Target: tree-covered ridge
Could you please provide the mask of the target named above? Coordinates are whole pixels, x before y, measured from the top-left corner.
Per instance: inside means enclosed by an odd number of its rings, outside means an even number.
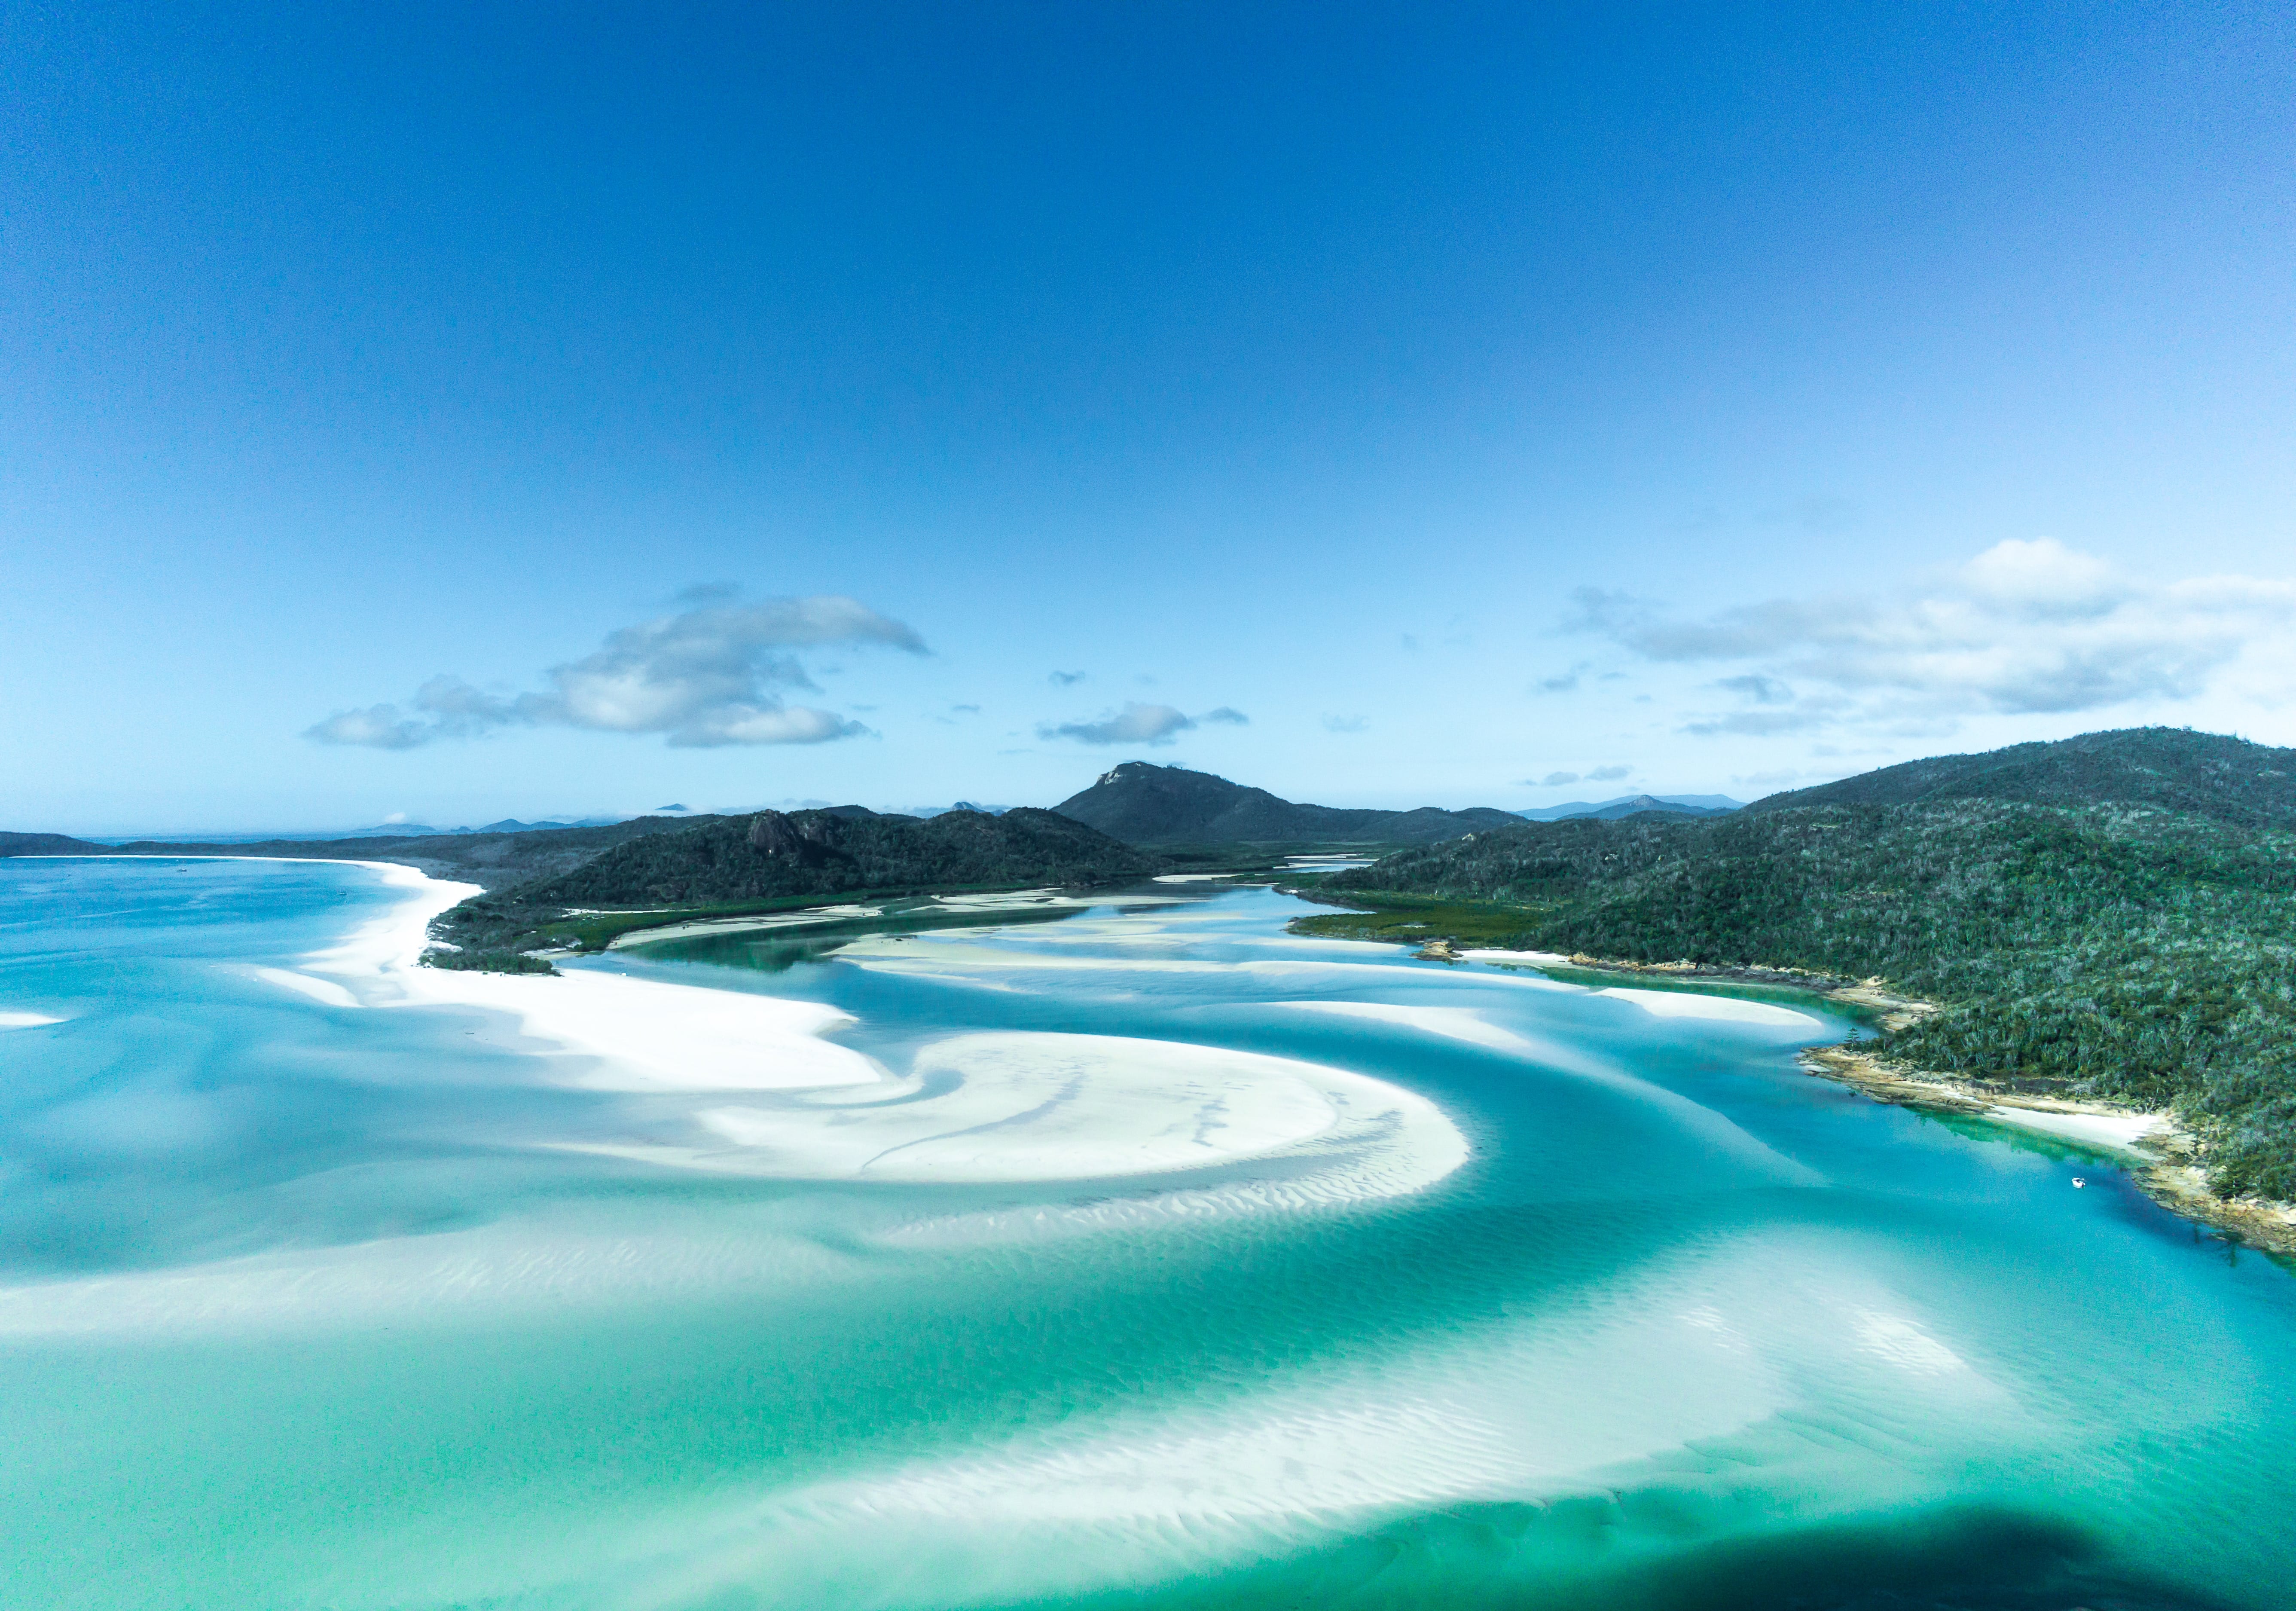
[[[895,816],[852,817],[829,811],[767,812],[629,842],[569,873],[516,891],[524,900],[570,905],[687,905],[797,896],[831,896],[862,890],[1016,884],[1092,884],[1136,878],[1150,873],[1152,859],[1092,828],[1048,811],[1021,807],[997,817],[961,810],[922,819]]]
[[[1200,845],[1362,842],[1382,844],[1429,843],[1471,831],[1512,825],[1514,814],[1487,807],[1455,812],[1428,806],[1407,811],[1329,807],[1288,801],[1260,789],[1189,769],[1136,761],[1120,764],[1053,810],[1132,845]]]
[[[759,813],[631,840],[566,873],[472,898],[443,915],[434,931],[467,951],[515,955],[537,947],[602,945],[608,934],[687,916],[791,907],[843,897],[1034,885],[1090,886],[1133,882],[1168,864],[1049,811],[1020,807],[998,816],[957,810],[926,819],[837,810]],[[617,916],[585,919],[579,914],[603,908]]]
[[[1909,1064],[1985,1081],[2059,1085],[2072,1094],[2176,1107],[2211,1141],[2211,1163],[2224,1189],[2296,1198],[2296,833],[2244,827],[2194,815],[2099,806],[2074,810],[1969,799],[1940,804],[1790,808],[1694,823],[1650,818],[1527,826],[1398,854],[1327,882],[1332,890],[1388,891],[1520,908],[1521,945],[1636,961],[1786,968],[1855,978],[1876,975],[1945,1009],[1887,1037],[1886,1054]]]
[[[2185,728],[2152,727],[2091,733],[2062,741],[2025,744],[1988,752],[1929,758],[1880,769],[1812,788],[1770,796],[1749,808],[1758,811],[1816,805],[1938,803],[1951,800],[1986,799],[2072,808],[2103,803],[2144,806],[2201,816],[2242,826],[2296,828],[2296,752]]]

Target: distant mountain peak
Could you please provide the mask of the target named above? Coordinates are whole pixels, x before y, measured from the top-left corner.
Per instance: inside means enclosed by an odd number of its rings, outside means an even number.
[[[1698,817],[1722,815],[1742,808],[1742,802],[1724,795],[1659,796],[1646,793],[1595,802],[1577,801],[1519,812],[1518,816],[1528,820],[1547,822],[1592,818],[1608,820],[1652,810],[1677,815]]]
[[[1430,807],[1410,811],[1338,808],[1297,803],[1215,775],[1180,767],[1131,760],[1104,772],[1093,785],[1053,809],[1133,844],[1341,842],[1425,843],[1516,821],[1513,815],[1487,807],[1453,812]]]

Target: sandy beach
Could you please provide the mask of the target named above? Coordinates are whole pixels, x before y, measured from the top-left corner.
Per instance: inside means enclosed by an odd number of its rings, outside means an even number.
[[[2276,1253],[2296,1253],[2296,1205],[2253,1198],[2226,1198],[2211,1189],[2201,1159],[2201,1140],[2168,1112],[2129,1109],[2114,1104],[2003,1092],[1975,1082],[1887,1063],[1853,1047],[1813,1048],[1802,1054],[1802,1064],[1810,1073],[1852,1086],[1880,1101],[1930,1111],[1955,1114],[2118,1153],[2133,1166],[2133,1177],[2154,1200],[2169,1209]]]
[[[829,1038],[856,1020],[824,1004],[644,980],[585,968],[549,976],[439,969],[421,964],[433,919],[476,890],[390,863],[358,863],[406,896],[397,908],[291,969],[250,969],[261,981],[334,1007],[474,1007],[514,1020],[521,1050],[538,1056],[548,1080],[577,1088],[667,1095],[775,1097],[771,1106],[695,1103],[686,1144],[573,1145],[676,1168],[791,1179],[1005,1181],[1096,1179],[1198,1171],[1236,1161],[1283,1158],[1317,1182],[1313,1195],[1333,1200],[1417,1189],[1453,1171],[1468,1155],[1464,1138],[1431,1101],[1384,1081],[1293,1059],[1152,1040],[1037,1032],[960,1035],[924,1046],[904,1075]],[[1015,909],[1083,900],[1034,892],[947,900],[962,909]],[[813,920],[868,914],[849,905],[810,915]]]
[[[2219,1196],[2210,1188],[2200,1138],[2166,1111],[2136,1110],[2117,1104],[2011,1092],[1888,1062],[1853,1045],[1806,1049],[1800,1061],[1808,1072],[1856,1088],[1881,1102],[1970,1117],[2030,1134],[2044,1135],[2120,1155],[2147,1194],[2165,1207],[2277,1253],[2296,1253],[2296,1204]],[[1877,978],[1846,983],[1775,968],[1705,969],[1685,963],[1643,964],[1558,953],[1477,949],[1448,952],[1439,959],[1493,964],[1510,970],[1565,966],[1632,977],[1637,974],[1806,989],[1824,1000],[1865,1008],[1894,1032],[1939,1010],[1936,1003],[1898,994]],[[1620,985],[1597,991],[1668,1016],[1707,1016],[1785,1025],[1790,1019],[1812,1023],[1810,1015],[1781,1006],[1684,990],[1649,990]]]

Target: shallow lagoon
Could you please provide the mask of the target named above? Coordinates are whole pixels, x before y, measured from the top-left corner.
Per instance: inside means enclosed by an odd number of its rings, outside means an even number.
[[[369,1010],[281,982],[304,958],[406,897],[362,868],[301,862],[0,862],[0,1012],[60,1022],[0,1027],[0,1537],[13,1603],[84,1607],[1418,1606],[2273,1607],[2296,1578],[2296,1279],[2158,1211],[2095,1153],[1884,1108],[1796,1071],[1792,1050],[1846,1026],[1784,1010],[1687,1017],[1522,972],[1415,962],[1396,949],[1284,935],[1297,905],[1265,891],[1159,886],[1137,900],[965,928],[838,935],[835,948],[722,934],[629,949],[586,968],[820,1003],[855,1020],[833,1038],[883,1071],[882,1089],[693,1093],[584,1081],[477,1008]],[[1054,1178],[1062,1135],[1157,1172]],[[1184,1169],[1196,1137],[1230,1147],[1212,1168]],[[1312,1131],[1321,1101],[1354,1125]],[[1133,1131],[1181,1139],[1125,1154]]]

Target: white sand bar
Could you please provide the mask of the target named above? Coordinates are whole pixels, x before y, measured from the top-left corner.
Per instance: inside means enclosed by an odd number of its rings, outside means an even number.
[[[794,911],[692,921],[631,931],[615,937],[606,948],[610,950],[678,939],[708,935],[816,926],[882,916],[884,908],[857,905],[840,905],[808,908]]]
[[[556,976],[454,971],[420,966],[430,921],[477,890],[473,885],[432,880],[414,870],[390,864],[361,863],[410,895],[400,907],[357,930],[338,945],[306,958],[298,970],[255,970],[266,982],[337,1007],[471,1007],[511,1015],[545,1057],[547,1075],[567,1084],[609,1089],[708,1091],[846,1086],[882,1081],[885,1071],[858,1053],[820,1038],[851,1022],[849,1015],[824,1005],[579,971]]]
[[[266,966],[255,966],[246,970],[249,976],[268,985],[285,990],[327,1006],[356,1008],[363,1004],[341,984],[299,971]]]
[[[2132,1149],[2139,1140],[2170,1128],[2168,1115],[2156,1114],[2097,1114],[2062,1113],[1998,1106],[1988,1108],[1983,1116],[1993,1122],[2089,1144]]]
[[[1528,1054],[1538,1049],[1529,1041],[1513,1032],[1489,1023],[1472,1008],[1400,1006],[1367,1002],[1307,1001],[1267,1004],[1289,1010],[1385,1023],[1505,1052]]]
[[[580,970],[556,976],[439,970],[419,965],[430,919],[475,890],[387,864],[365,864],[411,894],[405,903],[273,982],[310,997],[367,1007],[463,1005],[515,1015],[524,1034],[570,1060],[561,1081],[593,1089],[654,1092],[789,1092],[769,1106],[718,1105],[693,1114],[697,1145],[583,1147],[675,1166],[783,1178],[974,1181],[1064,1180],[1197,1170],[1236,1160],[1288,1155],[1331,1177],[1324,1196],[1385,1195],[1422,1187],[1454,1171],[1469,1155],[1464,1138],[1431,1101],[1386,1082],[1308,1063],[1216,1048],[1120,1037],[1017,1032],[963,1034],[924,1047],[906,1080],[825,1036],[854,1020],[827,1005]]]
[[[955,1035],[918,1053],[911,1079],[880,1090],[708,1109],[697,1115],[710,1141],[693,1147],[591,1147],[689,1168],[781,1178],[932,1181],[1068,1180],[1166,1173],[1292,1155],[1311,1170],[1348,1175],[1356,1188],[1330,1196],[1374,1196],[1416,1188],[1448,1173],[1467,1157],[1465,1138],[1431,1102],[1395,1085],[1306,1062],[1218,1048],[1124,1037],[1003,1032]]]
[[[18,1029],[40,1027],[64,1022],[62,1018],[37,1013],[20,1011],[0,1011],[0,1029]]]
[[[553,977],[422,969],[409,983],[405,1005],[477,1007],[515,1015],[526,1037],[553,1045],[556,1056],[599,1060],[596,1064],[553,1073],[560,1082],[600,1089],[687,1091],[797,1089],[869,1084],[885,1078],[882,1067],[863,1055],[820,1038],[854,1022],[849,1015],[831,1006],[580,971]]]
[[[1692,992],[1612,988],[1594,992],[1600,996],[1624,1000],[1657,1016],[1756,1023],[1787,1028],[1815,1030],[1823,1028],[1822,1021],[1808,1014],[1768,1003]]]

